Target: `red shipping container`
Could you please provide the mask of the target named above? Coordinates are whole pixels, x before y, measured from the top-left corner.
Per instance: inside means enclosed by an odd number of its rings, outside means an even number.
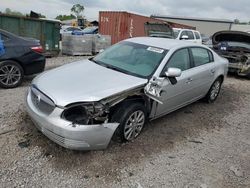
[[[147,17],[126,12],[108,11],[103,11],[99,12],[99,33],[103,35],[111,35],[111,40],[113,45],[114,44],[120,41],[125,39],[134,37],[145,36],[145,32],[144,25],[147,22],[157,22],[164,23],[164,21],[159,20]]]
[[[169,27],[173,27],[173,23],[169,24],[166,22],[162,20],[157,19],[139,15],[131,13],[120,11],[100,11],[99,14],[99,33],[103,35],[111,35],[111,43],[114,44],[122,40],[129,38],[135,37],[146,36],[145,25],[146,22],[157,23],[164,23],[169,25]],[[174,25],[177,26],[184,28],[190,27],[191,26],[186,26],[179,24]]]

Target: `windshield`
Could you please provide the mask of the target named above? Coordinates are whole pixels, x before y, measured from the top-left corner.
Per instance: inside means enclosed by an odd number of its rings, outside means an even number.
[[[153,74],[156,69],[166,54],[167,50],[155,47],[140,44],[129,42],[121,42],[109,48],[95,57],[93,61],[99,64],[116,70],[127,74],[134,75],[140,77],[146,78]]]
[[[178,36],[180,32],[180,30],[174,30],[174,38],[176,39]]]

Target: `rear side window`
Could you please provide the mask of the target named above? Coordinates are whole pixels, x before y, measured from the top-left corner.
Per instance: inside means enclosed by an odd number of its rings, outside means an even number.
[[[200,36],[198,32],[194,32],[195,34],[196,39],[200,39]]]
[[[191,48],[191,50],[193,58],[194,64],[196,67],[199,66],[209,63],[213,61],[213,57],[212,53],[208,50],[203,48]]]
[[[9,36],[8,38],[7,36],[0,33],[0,40],[4,41],[4,42],[8,40],[9,40]]]
[[[178,68],[182,70],[183,71],[184,71],[190,68],[190,61],[188,49],[184,48],[186,49],[181,49],[175,52],[172,57],[171,57],[169,61],[164,69],[164,72],[167,71],[167,68]]]
[[[194,38],[193,32],[191,31],[186,31],[187,35],[189,40],[193,40]]]

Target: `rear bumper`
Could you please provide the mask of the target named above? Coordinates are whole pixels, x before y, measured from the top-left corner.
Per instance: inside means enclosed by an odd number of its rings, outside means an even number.
[[[77,125],[73,126],[72,123],[61,118],[62,109],[56,107],[51,114],[47,115],[38,110],[31,99],[30,91],[26,99],[27,112],[38,129],[46,136],[51,140],[60,145],[66,148],[76,150],[90,150],[105,149],[108,145],[112,137],[114,132],[119,124],[117,123],[109,123],[97,125]]]
[[[30,75],[39,73],[44,71],[45,67],[46,59],[44,55],[31,51],[30,53],[26,54],[20,58],[20,60],[24,69],[24,74],[26,75]]]

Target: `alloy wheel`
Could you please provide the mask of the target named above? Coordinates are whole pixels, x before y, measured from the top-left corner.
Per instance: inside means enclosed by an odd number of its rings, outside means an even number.
[[[211,100],[215,100],[219,93],[221,85],[221,83],[218,79],[213,85],[211,90],[210,97]]]
[[[129,117],[126,122],[125,126],[124,127],[124,138],[127,140],[132,140],[136,138],[139,135],[143,128],[145,121],[145,115],[143,111],[139,110],[134,112],[133,112]]]
[[[0,83],[8,87],[9,87],[13,86],[19,82],[22,77],[21,71],[18,66],[12,65],[5,65],[1,67],[0,68]]]

